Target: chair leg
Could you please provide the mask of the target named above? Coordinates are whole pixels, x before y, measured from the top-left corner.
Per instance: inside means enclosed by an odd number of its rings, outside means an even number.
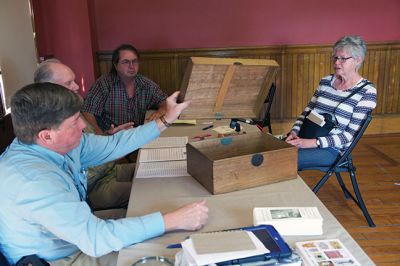
[[[360,192],[354,171],[349,171],[354,191],[358,202],[356,202],[362,211],[366,219],[369,226],[370,227],[376,227],[376,226],[371,218],[363,200]]]
[[[343,192],[346,199],[349,199],[351,196],[345,185],[343,180],[339,172],[335,172],[338,182],[341,187]]]
[[[334,172],[330,171],[326,173],[318,182],[314,187],[312,190],[314,193],[317,193],[319,190],[326,182],[332,174]]]

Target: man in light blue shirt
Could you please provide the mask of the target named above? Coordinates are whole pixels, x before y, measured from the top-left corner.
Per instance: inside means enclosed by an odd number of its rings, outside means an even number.
[[[132,177],[134,170],[134,164],[118,164],[114,161],[93,167],[89,167],[87,173],[87,190],[91,208],[96,211],[95,213],[98,217],[103,218],[105,213],[109,214],[108,209],[113,209],[114,214],[113,218],[125,217],[126,210],[120,209],[128,205],[132,183],[130,178]],[[61,85],[76,93],[79,91],[79,87],[75,81],[75,75],[71,68],[60,62],[59,60],[53,58],[41,62],[34,74],[34,82],[37,83],[49,82]],[[128,123],[108,129],[103,135],[111,135],[116,133],[121,130],[127,129],[133,127],[133,123]],[[90,123],[86,123],[85,133],[96,133]]]
[[[84,257],[102,257],[94,262],[99,265],[116,264],[115,252],[125,247],[165,233],[172,230],[196,230],[204,226],[208,217],[208,210],[204,201],[192,203],[173,212],[162,215],[158,212],[140,217],[133,217],[114,220],[103,220],[93,215],[86,201],[87,191],[86,168],[119,158],[158,137],[161,131],[165,130],[188,105],[188,101],[177,105],[177,91],[167,99],[167,111],[164,116],[137,128],[120,131],[112,136],[100,136],[81,133],[86,125],[80,116],[81,98],[75,93],[60,85],[49,83],[30,84],[18,91],[11,100],[11,109],[14,131],[17,137],[0,158],[0,249],[11,263],[15,263],[24,255],[35,254],[48,261],[55,261],[54,265],[66,258],[76,255],[80,260]],[[108,256],[108,260],[100,261]]]

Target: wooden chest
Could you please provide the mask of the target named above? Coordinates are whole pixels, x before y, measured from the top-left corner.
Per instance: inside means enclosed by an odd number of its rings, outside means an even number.
[[[267,134],[258,132],[187,143],[187,164],[188,172],[204,186],[211,194],[219,194],[295,178],[297,174],[297,148],[290,145]],[[180,118],[188,119],[257,118],[279,66],[274,60],[225,58],[196,58],[190,59],[181,88],[180,100],[191,100],[191,105],[182,114]]]
[[[212,194],[219,194],[263,185],[291,179],[297,177],[297,148],[271,136],[272,135],[261,133],[250,133],[236,136],[229,138],[203,140],[205,141],[192,142],[187,144],[187,164],[188,172]]]

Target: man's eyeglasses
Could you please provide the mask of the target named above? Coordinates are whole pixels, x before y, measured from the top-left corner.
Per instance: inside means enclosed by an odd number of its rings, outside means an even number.
[[[123,59],[125,60],[121,60],[119,63],[126,66],[133,64],[131,65],[137,65],[139,64],[139,60],[137,59],[131,60]]]
[[[352,56],[348,57],[344,57],[334,56],[333,55],[332,60],[334,64],[337,60],[341,63],[343,63],[347,61],[348,59],[353,58]]]

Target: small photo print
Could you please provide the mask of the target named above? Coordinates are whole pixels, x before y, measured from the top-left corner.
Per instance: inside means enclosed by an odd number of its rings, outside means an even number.
[[[313,252],[312,254],[313,256],[316,260],[317,261],[319,262],[327,260],[327,259],[324,255],[323,253],[319,252]]]
[[[328,251],[324,251],[326,256],[331,259],[343,258],[345,257],[341,252],[340,250],[332,250]]]
[[[319,242],[317,243],[320,248],[324,250],[326,249],[330,249],[329,245],[325,242]]]
[[[334,266],[335,264],[331,261],[322,261],[324,262],[319,262],[318,265],[321,266]]]
[[[344,259],[342,260],[335,260],[333,265],[336,266],[358,266],[360,265],[351,259]]]
[[[276,210],[271,210],[271,215],[272,219],[277,219],[294,218],[301,218],[301,215],[299,209],[278,209]]]
[[[316,247],[314,243],[315,242],[308,242],[301,245],[305,248],[315,248]]]
[[[329,242],[332,247],[332,248],[337,249],[342,249],[342,247],[339,242],[335,241],[331,241]]]

